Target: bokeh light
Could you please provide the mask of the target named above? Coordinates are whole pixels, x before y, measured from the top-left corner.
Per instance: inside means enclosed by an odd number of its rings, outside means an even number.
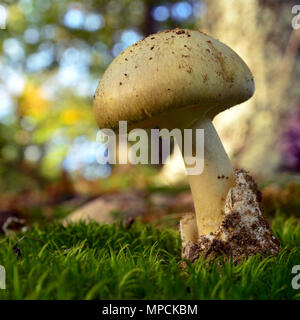
[[[151,13],[153,17],[156,21],[161,21],[159,22],[165,21],[169,18],[170,14],[169,12],[169,8],[166,6],[158,6],[153,8]]]
[[[192,14],[193,13],[193,9],[190,3],[189,3],[185,1],[184,2],[180,2],[173,5],[171,12],[172,14],[172,18],[177,21],[180,21],[188,19]]]

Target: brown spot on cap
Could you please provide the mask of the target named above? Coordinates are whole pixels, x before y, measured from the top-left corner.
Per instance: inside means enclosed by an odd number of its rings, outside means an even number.
[[[185,34],[185,31],[181,29],[175,29],[176,34],[180,35],[181,34]]]

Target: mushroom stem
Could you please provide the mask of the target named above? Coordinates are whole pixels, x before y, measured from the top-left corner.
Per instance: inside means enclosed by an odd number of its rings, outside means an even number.
[[[215,231],[221,224],[224,212],[225,201],[229,190],[235,183],[233,168],[220,139],[210,119],[207,117],[197,122],[191,129],[204,129],[204,167],[203,172],[199,175],[188,175],[189,182],[193,198],[195,208],[197,225],[198,232],[198,236],[205,235]],[[193,150],[195,150],[196,144],[196,139],[193,139]]]

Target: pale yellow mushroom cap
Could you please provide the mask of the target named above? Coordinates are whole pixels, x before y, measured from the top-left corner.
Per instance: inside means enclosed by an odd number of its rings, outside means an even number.
[[[230,107],[238,104],[250,98],[254,92],[254,83],[252,74],[243,60],[231,49],[221,42],[199,31],[175,29],[151,35],[129,47],[116,57],[106,70],[98,86],[94,100],[94,107],[95,117],[99,127],[117,129],[119,120],[127,120],[130,127],[185,127],[205,116],[213,117],[220,112]]]

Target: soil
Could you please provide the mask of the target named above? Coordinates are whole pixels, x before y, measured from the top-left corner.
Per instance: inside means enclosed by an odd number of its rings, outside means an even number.
[[[250,256],[257,253],[266,254],[275,254],[279,252],[280,248],[280,240],[274,236],[269,224],[263,215],[263,209],[261,204],[262,198],[261,193],[252,177],[243,169],[235,169],[236,183],[235,187],[231,188],[228,193],[225,204],[224,215],[221,225],[216,232],[206,235],[200,236],[196,243],[189,241],[183,241],[182,248],[182,257],[194,263],[202,254],[205,258],[214,259],[218,256],[223,255],[226,257],[232,257],[233,261],[238,261],[242,259],[246,256]]]

